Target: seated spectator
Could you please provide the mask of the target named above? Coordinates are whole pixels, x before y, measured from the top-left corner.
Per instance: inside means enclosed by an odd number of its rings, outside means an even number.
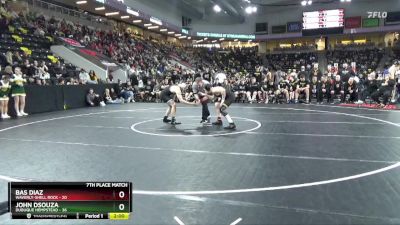
[[[124,103],[124,102],[123,98],[118,98],[118,97],[115,92],[113,88],[111,88],[112,92],[111,93],[110,89],[106,88],[105,91],[104,95],[104,99],[106,104],[120,104]]]
[[[301,74],[300,77],[299,82],[298,82],[295,94],[295,103],[297,103],[300,94],[304,93],[306,98],[306,104],[308,104],[310,99],[310,82],[307,80],[306,79],[304,74]]]
[[[247,98],[249,103],[251,104],[257,100],[257,95],[259,98],[260,101],[261,99],[261,89],[259,83],[256,82],[256,78],[252,76],[251,81],[247,86]]]
[[[33,67],[31,67],[31,65],[29,61],[29,59],[27,59],[23,62],[25,63],[21,66],[21,69],[22,73],[26,75],[28,77],[33,77],[34,74]]]
[[[100,106],[104,107],[105,105],[105,104],[103,100],[100,96],[101,95],[96,94],[92,88],[90,88],[87,95],[86,96],[86,101],[88,105],[92,107],[96,106]]]
[[[15,55],[15,61],[17,64],[21,64],[23,61],[23,60],[19,52],[17,50],[14,55]]]
[[[320,103],[322,100],[321,82],[322,81],[318,80],[318,76],[312,76],[310,86],[310,102],[314,97],[317,101],[317,103]]]
[[[89,73],[90,81],[87,82],[94,84],[98,84],[98,81],[99,79],[96,74],[93,70],[90,70]]]
[[[161,81],[161,83],[158,81],[156,81],[156,85],[154,87],[153,91],[155,95],[155,99],[157,100],[154,100],[158,103],[160,98],[161,90],[162,83],[165,81]]]
[[[67,72],[66,68],[64,64],[61,64],[61,63],[59,60],[56,65],[55,64],[54,69],[55,77],[58,78],[64,77],[65,78],[67,74]]]
[[[31,65],[32,69],[31,67],[32,76],[29,77],[34,78],[40,77],[39,76],[39,66],[40,68],[38,61],[34,60],[32,67]]]
[[[392,96],[396,83],[395,79],[389,76],[388,75],[380,86],[378,90],[371,94],[371,98],[380,106],[378,107],[385,107],[389,102],[389,100]],[[382,102],[380,99],[381,97],[383,100]]]
[[[79,85],[79,81],[75,79],[72,77],[70,77],[68,83],[67,81],[67,85]]]
[[[334,81],[333,79],[331,91],[332,101],[338,97],[339,95],[340,97],[340,102],[344,102],[344,97],[345,99],[344,92],[344,85],[342,81],[341,82],[341,77],[340,75],[336,75]],[[331,102],[332,104],[335,102]]]
[[[349,97],[349,101],[352,102],[356,102],[358,97],[358,91],[356,82],[354,81],[354,77],[350,77],[346,83],[344,85],[344,91],[345,99],[348,95]]]
[[[109,72],[108,76],[106,80],[106,83],[114,83],[115,82],[114,79],[113,75]]]
[[[233,91],[234,89],[235,98],[240,101],[243,100],[246,95],[246,85],[244,80],[243,79],[241,80],[236,82],[236,84],[234,86]]]
[[[290,100],[289,93],[289,79],[288,81],[287,76],[283,76],[279,82],[278,85],[276,93],[275,91],[276,96],[282,95],[281,94],[285,96],[286,101],[288,104]]]
[[[65,85],[65,79],[61,77],[62,78],[58,78],[56,85]]]
[[[125,101],[126,103],[135,102],[134,98],[135,90],[131,84],[130,80],[129,82],[128,80],[126,84],[119,83],[119,89],[120,97],[122,97]]]
[[[186,87],[184,91],[185,93],[185,99],[186,101],[190,101],[193,97],[194,98],[193,90],[192,87],[190,79],[189,78],[186,84]]]
[[[141,100],[143,100],[145,102],[149,102],[152,100],[150,99],[154,97],[154,91],[153,93],[154,86],[150,80],[148,80],[146,84],[142,90],[139,94],[140,94]]]
[[[263,93],[264,103],[268,105],[271,100],[274,101],[275,99],[275,94],[277,93],[278,89],[278,85],[276,85],[274,81],[272,76],[266,76],[261,87],[262,93]]]
[[[7,51],[6,54],[6,59],[7,65],[13,66],[14,65],[13,54],[11,51]]]
[[[4,72],[5,74],[10,76],[10,78],[13,74],[13,70],[11,66],[7,66],[4,68]]]
[[[79,75],[79,83],[81,84],[85,84],[89,83],[90,79],[90,77],[88,73],[83,69],[81,69]]]
[[[321,104],[323,103],[323,99],[326,98],[328,103],[331,102],[331,78],[326,76],[322,76],[321,79],[320,86],[320,90],[321,92],[319,98],[319,103]]]
[[[39,79],[43,80],[47,80],[50,79],[50,75],[48,71],[49,71],[49,70],[45,62],[46,61],[42,61],[40,66],[38,68],[38,75]]]
[[[39,86],[45,85],[43,84],[45,83],[41,81],[45,81],[39,78],[35,78],[34,80],[36,81],[33,83]]]
[[[0,16],[0,33],[5,33],[5,32],[8,28],[9,20],[4,16]]]

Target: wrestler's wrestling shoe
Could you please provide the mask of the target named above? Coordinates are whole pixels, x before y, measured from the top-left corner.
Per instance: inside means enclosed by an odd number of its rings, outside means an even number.
[[[164,117],[163,122],[166,123],[170,123],[172,121],[167,118],[169,117]]]
[[[204,126],[211,126],[212,125],[210,121],[208,120],[201,120],[200,123]]]
[[[229,130],[235,130],[236,129],[236,125],[234,123],[230,123],[229,126],[225,127],[224,128],[224,129]]]
[[[181,123],[182,122],[178,122],[174,119],[171,120],[171,125],[180,125]]]
[[[211,124],[213,125],[222,126],[223,124],[222,120],[218,120],[215,122]]]

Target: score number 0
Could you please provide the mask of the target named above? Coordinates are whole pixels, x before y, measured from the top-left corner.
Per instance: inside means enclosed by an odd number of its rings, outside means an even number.
[[[125,192],[124,191],[120,191],[118,195],[120,199],[124,199],[125,195]],[[122,211],[125,209],[125,205],[123,204],[119,204],[119,210]]]

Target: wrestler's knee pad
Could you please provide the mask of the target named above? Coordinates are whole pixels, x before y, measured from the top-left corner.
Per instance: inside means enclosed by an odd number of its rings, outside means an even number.
[[[228,115],[227,110],[226,112],[227,108],[225,105],[222,105],[220,109],[221,114],[224,116]]]

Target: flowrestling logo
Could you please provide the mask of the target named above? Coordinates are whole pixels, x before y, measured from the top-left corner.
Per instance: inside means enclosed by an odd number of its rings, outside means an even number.
[[[374,12],[370,11],[372,12],[367,12],[368,16],[368,18],[372,18],[385,19],[387,18],[387,14],[389,14],[385,11],[380,12],[378,11],[372,11]]]

